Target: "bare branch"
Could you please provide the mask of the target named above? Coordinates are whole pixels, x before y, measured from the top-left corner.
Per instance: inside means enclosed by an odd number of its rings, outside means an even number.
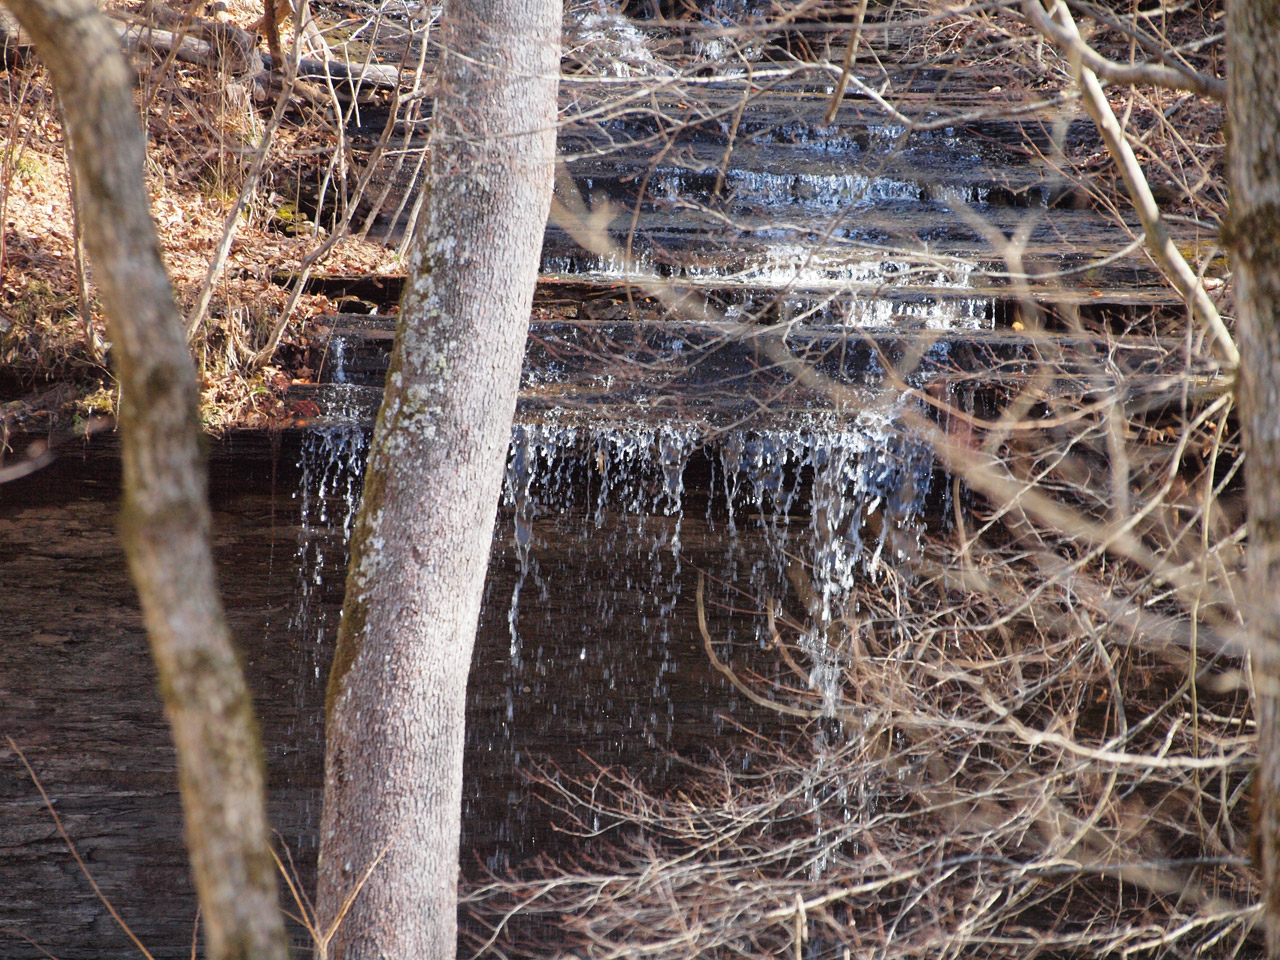
[[[1196,316],[1211,332],[1223,355],[1233,366],[1239,363],[1239,351],[1219,312],[1205,290],[1202,281],[1190,267],[1172,239],[1140,165],[1119,124],[1094,71],[1082,60],[1074,43],[1080,37],[1074,21],[1064,2],[1054,0],[1053,13],[1058,22],[1057,30],[1074,41],[1067,48],[1073,73],[1083,95],[1084,102],[1125,182],[1145,232],[1149,250],[1189,305]],[[1025,0],[1023,7],[1032,22],[1048,21],[1039,0]]]
[[[1188,68],[1152,63],[1119,64],[1101,55],[1082,39],[1074,24],[1056,23],[1047,15],[1038,0],[1027,0],[1023,6],[1028,18],[1039,31],[1068,52],[1070,56],[1099,77],[1117,83],[1137,85],[1151,85],[1188,92],[1222,101],[1226,100],[1227,86],[1224,80],[1199,73]],[[1054,16],[1071,18],[1064,5],[1061,11],[1056,11]]]

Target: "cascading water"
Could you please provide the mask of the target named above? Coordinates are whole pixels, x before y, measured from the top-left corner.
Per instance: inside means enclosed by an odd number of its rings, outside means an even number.
[[[298,530],[296,554],[297,586],[288,632],[298,643],[299,676],[292,689],[297,719],[287,732],[290,741],[285,766],[291,779],[302,779],[308,776],[306,757],[314,754],[314,740],[322,736],[325,666],[335,640],[351,530],[358,507],[368,443],[368,432],[354,426],[329,428],[310,432],[302,439],[298,465],[302,477],[294,497],[298,505]],[[300,822],[314,826],[319,818],[310,793],[300,792]],[[313,830],[295,838],[300,849],[314,848]]]
[[[364,466],[368,450],[368,433],[359,427],[333,427],[310,432],[303,439],[299,463],[303,478],[295,497],[299,504],[300,519],[298,548],[295,563],[299,573],[298,603],[290,620],[290,628],[305,639],[323,643],[329,626],[324,608],[314,602],[318,591],[323,587],[326,564],[332,564],[334,552],[341,558],[340,566],[345,566],[346,550],[359,501]]]
[[[883,564],[908,555],[920,534],[936,467],[931,452],[882,415],[850,420],[826,412],[787,427],[722,430],[709,433],[697,426],[542,421],[520,423],[514,428],[471,681],[465,837],[492,868],[529,854],[548,843],[542,814],[529,805],[521,771],[552,753],[559,763],[623,763],[641,775],[666,776],[671,754],[728,747],[726,717],[754,725],[772,723],[710,672],[698,632],[693,588],[700,574],[707,576],[708,618],[718,655],[727,663],[745,664],[767,653],[773,641],[763,611],[785,602],[805,630],[791,639],[808,658],[811,685],[834,714],[841,695],[844,653],[831,638],[857,580],[875,580]],[[298,604],[292,626],[315,648],[306,668],[309,683],[323,683],[319,642],[332,640],[345,551],[367,449],[367,434],[355,429],[314,434],[303,444]],[[796,576],[808,586],[797,594]]]
[[[643,683],[626,714],[611,706],[609,719],[620,735],[633,730],[639,742],[662,750],[681,738],[672,721],[680,692],[668,681],[691,659],[704,660],[693,624],[692,584],[700,570],[712,576],[711,604],[737,615],[712,617],[727,662],[766,648],[770,642],[762,610],[787,593],[788,578],[801,568],[817,603],[798,642],[811,664],[810,682],[834,716],[841,697],[842,655],[828,639],[859,577],[874,580],[887,562],[908,558],[923,530],[923,510],[933,487],[934,457],[887,419],[870,417],[852,424],[816,416],[802,428],[737,430],[706,435],[695,428],[532,423],[516,426],[509,457],[505,500],[516,573],[506,599],[510,660],[505,666],[504,723],[518,725],[520,694],[546,694],[558,686],[576,693],[552,698],[552,712],[590,711],[615,690]],[[578,608],[566,619],[560,578],[571,575],[570,565],[591,569],[593,589],[574,593]],[[545,641],[546,635],[575,635],[568,659]],[[625,743],[607,743],[602,762],[632,754]],[[735,711],[735,694],[722,691],[724,714]],[[510,745],[520,736],[508,726],[503,741]],[[526,588],[530,578],[539,585],[532,600]],[[490,608],[504,599],[489,593]],[[591,677],[603,689],[590,691]]]

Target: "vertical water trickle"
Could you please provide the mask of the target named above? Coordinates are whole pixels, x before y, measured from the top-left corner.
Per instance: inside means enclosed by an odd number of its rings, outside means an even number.
[[[811,688],[820,693],[828,714],[837,714],[844,671],[840,658],[842,620],[860,579],[873,581],[879,575],[882,552],[889,549],[893,563],[911,559],[914,540],[921,532],[917,518],[928,492],[934,460],[930,450],[889,420],[864,417],[855,422],[816,415],[800,428],[733,432],[717,437],[723,488],[731,521],[731,543],[741,522],[750,520],[764,536],[763,556],[752,558],[745,579],[739,578],[735,551],[727,550],[726,562],[732,565],[731,583],[738,589],[754,590],[761,611],[772,600],[790,593],[798,600],[807,625],[797,640],[809,663]],[[741,497],[754,512],[739,519],[735,501]],[[792,515],[808,508],[808,524]],[[769,638],[758,632],[759,644],[768,645]]]
[[[519,574],[513,589],[507,618],[510,635],[510,656],[513,667],[518,668],[520,664],[520,652],[517,622],[520,595],[529,570],[533,504],[529,490],[533,476],[523,430],[517,427],[510,449],[504,483],[504,494],[506,502],[514,507],[513,540],[519,564]]]
[[[657,438],[657,451],[662,471],[663,483],[663,510],[666,515],[676,517],[670,540],[671,551],[675,562],[675,577],[680,573],[680,534],[683,516],[684,473],[690,456],[699,441],[700,431],[688,426],[683,429],[665,426],[659,430]]]
[[[675,667],[676,659],[672,651],[672,625],[683,596],[681,532],[684,520],[685,472],[691,456],[703,439],[703,431],[693,426],[675,427],[666,425],[657,432],[653,454],[661,470],[661,493],[655,500],[654,507],[661,501],[663,514],[670,519],[668,540],[672,562],[668,572],[660,541],[656,538],[649,558],[654,580],[655,622],[649,642],[657,668],[652,690],[653,705],[642,726],[647,738],[653,738],[660,727],[669,727],[669,710],[664,717],[656,705],[668,696],[666,677]]]
[[[861,521],[860,500],[857,488],[857,465],[870,453],[865,444],[858,444],[855,452],[854,436],[811,437],[807,460],[813,471],[810,518],[811,543],[809,556],[813,590],[811,594],[808,629],[798,639],[811,664],[809,686],[822,695],[824,713],[834,716],[842,693],[843,672],[832,638],[838,608],[854,586],[854,570],[860,547],[857,528]]]
[[[619,509],[637,515],[652,504],[646,468],[650,465],[654,443],[654,430],[646,427],[626,429],[611,426],[598,429],[593,433],[591,445],[595,470],[600,482],[594,518],[597,529],[603,526],[607,512]]]
[[[298,576],[295,604],[289,620],[290,635],[299,646],[298,657],[301,674],[294,690],[299,725],[290,732],[286,781],[293,784],[306,783],[323,748],[323,710],[324,664],[336,630],[347,563],[347,547],[360,496],[368,443],[368,433],[354,426],[309,432],[302,440],[299,458],[301,479],[294,497],[299,506],[297,551],[294,558]],[[302,822],[315,825],[319,811],[311,808],[313,795],[303,792],[298,802],[302,808]],[[300,849],[314,845],[314,830],[299,837]]]
[[[345,368],[346,354],[348,342],[346,337],[338,335],[330,336],[328,347],[330,369],[329,378],[330,382],[337,384],[348,384],[348,376]]]
[[[736,430],[725,436],[720,443],[720,464],[722,469],[724,493],[726,500],[729,532],[731,537],[736,536],[735,504],[739,495],[744,448],[744,431]]]
[[[299,502],[299,539],[296,562],[299,573],[298,604],[290,621],[290,629],[297,635],[317,641],[324,639],[325,613],[313,602],[324,584],[327,561],[345,573],[346,550],[359,501],[368,446],[368,434],[358,427],[335,427],[307,433],[302,442],[299,465],[302,475],[299,491],[294,496]]]
[[[879,455],[858,437],[847,433],[826,438],[813,437],[807,459],[813,470],[810,519],[813,580],[820,603],[819,609],[811,611],[823,633],[833,618],[833,606],[853,589],[855,563],[861,552],[860,532],[862,499],[859,481],[861,470],[867,458]]]
[[[512,591],[508,617],[511,669],[520,670],[522,657],[518,627],[520,597],[526,581],[536,564],[531,553],[537,504],[531,488],[542,472],[542,459],[545,454],[548,464],[554,462],[559,439],[544,425],[515,425],[513,430],[504,480],[504,501],[513,511],[513,542],[519,566],[517,578]],[[511,709],[509,704],[508,714],[510,719]]]

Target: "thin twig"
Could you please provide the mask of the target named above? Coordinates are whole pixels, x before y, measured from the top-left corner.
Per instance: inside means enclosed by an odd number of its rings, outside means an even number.
[[[85,864],[65,829],[60,818],[43,786],[41,781],[23,753],[12,738],[6,735],[6,740],[10,748],[19,758],[40,795],[48,812],[53,820],[59,834],[99,900],[106,908],[112,917],[147,960],[154,960],[151,954],[132,931],[100,888]]]

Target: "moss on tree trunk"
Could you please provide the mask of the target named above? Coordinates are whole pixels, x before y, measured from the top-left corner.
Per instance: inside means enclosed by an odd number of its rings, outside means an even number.
[[[138,592],[176,748],[188,846],[201,907],[207,954],[213,960],[285,960],[287,944],[277,896],[277,877],[269,846],[261,749],[249,694],[234,651],[218,593],[208,537],[210,521],[198,418],[196,381],[148,207],[143,177],[145,143],[132,93],[132,78],[115,36],[90,0],[4,0],[34,41],[61,95],[83,207],[86,240],[114,347],[122,398],[120,413],[124,467],[123,544]]]

